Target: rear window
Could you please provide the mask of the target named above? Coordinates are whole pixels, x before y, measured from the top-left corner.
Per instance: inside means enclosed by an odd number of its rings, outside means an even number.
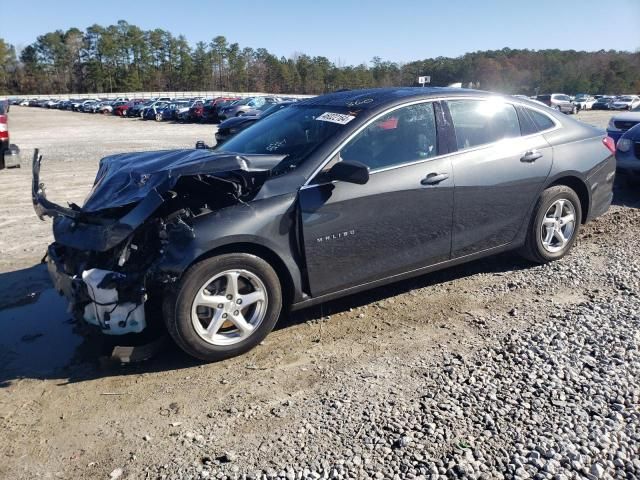
[[[555,123],[546,115],[535,110],[526,108],[526,110],[529,115],[535,124],[539,131],[547,130],[554,127]]]
[[[518,117],[513,105],[499,101],[489,100],[449,100],[448,103],[452,118],[456,135],[457,146],[459,150],[492,143],[507,138],[519,137],[521,133]]]

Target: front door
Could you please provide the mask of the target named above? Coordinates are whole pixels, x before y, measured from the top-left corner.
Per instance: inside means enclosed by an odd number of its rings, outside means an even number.
[[[334,162],[345,160],[356,160],[370,166],[370,180],[363,185],[323,179],[323,173],[300,191],[300,203],[304,248],[311,292],[314,297],[353,286],[360,285],[432,264],[447,260],[450,254],[453,201],[453,177],[449,158],[438,157],[434,107],[432,102],[398,108],[377,119],[347,144],[324,170],[325,173]]]

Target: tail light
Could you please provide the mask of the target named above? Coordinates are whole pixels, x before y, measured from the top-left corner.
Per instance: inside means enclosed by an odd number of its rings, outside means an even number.
[[[9,138],[8,125],[8,119],[6,115],[0,115],[0,139],[7,139]]]
[[[607,147],[612,154],[615,154],[616,148],[615,140],[611,137],[607,136],[602,139],[603,144]]]

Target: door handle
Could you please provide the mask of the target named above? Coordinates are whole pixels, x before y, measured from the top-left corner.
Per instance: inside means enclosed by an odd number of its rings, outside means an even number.
[[[431,172],[433,173],[429,173],[426,177],[422,179],[420,183],[423,185],[435,185],[449,178],[449,174],[447,173],[439,173]]]
[[[535,162],[535,161],[543,156],[543,154],[537,150],[530,150],[524,153],[524,154],[520,159],[521,162],[530,163]]]

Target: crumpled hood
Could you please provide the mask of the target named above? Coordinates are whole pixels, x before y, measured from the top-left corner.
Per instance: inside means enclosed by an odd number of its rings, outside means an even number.
[[[94,185],[83,205],[82,211],[88,213],[137,203],[146,198],[154,190],[160,194],[172,189],[180,178],[186,175],[213,174],[225,172],[239,171],[261,173],[265,175],[283,159],[283,155],[242,155],[224,152],[220,153],[202,149],[188,149],[119,154],[106,157],[101,160]]]

